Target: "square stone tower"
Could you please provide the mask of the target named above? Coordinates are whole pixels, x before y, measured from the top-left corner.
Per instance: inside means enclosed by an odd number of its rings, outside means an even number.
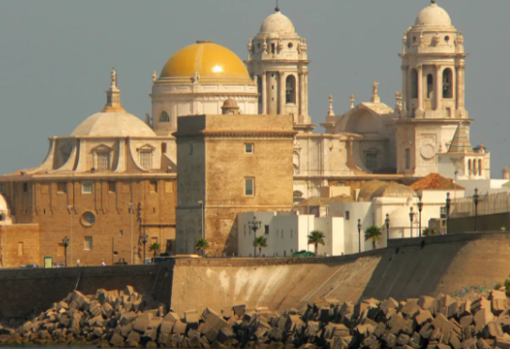
[[[293,202],[293,138],[296,133],[293,129],[293,121],[291,115],[240,115],[228,112],[222,115],[197,115],[178,119],[178,132],[174,134],[177,140],[178,178],[177,230],[176,235],[177,253],[195,253],[195,242],[204,236],[210,244],[207,253],[220,255],[237,253],[237,214],[241,212],[290,210]]]

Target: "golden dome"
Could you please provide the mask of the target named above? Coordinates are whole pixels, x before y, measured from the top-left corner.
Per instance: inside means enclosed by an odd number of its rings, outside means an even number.
[[[197,41],[197,43],[183,48],[173,55],[167,62],[161,71],[160,78],[189,77],[191,78],[195,76],[195,72],[199,73],[199,78],[205,77],[220,78],[232,78],[251,79],[247,70],[242,60],[234,53],[228,49],[211,41]]]

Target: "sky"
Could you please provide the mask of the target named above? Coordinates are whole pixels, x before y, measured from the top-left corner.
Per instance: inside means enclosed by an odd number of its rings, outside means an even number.
[[[108,0],[69,1],[65,0],[0,1],[0,174],[38,166],[48,152],[48,137],[69,135],[85,118],[101,110],[104,105],[112,67],[116,68],[123,107],[131,113],[143,119],[151,109],[149,96],[153,71],[159,72],[169,58],[181,48],[200,40],[211,40],[229,48],[244,60],[247,56],[248,39],[256,35],[263,20],[274,11],[275,2],[271,0]],[[356,103],[370,100],[373,81],[379,82],[379,94],[383,102],[393,107],[395,103],[395,91],[401,91],[400,53],[404,31],[413,24],[418,13],[429,4],[429,0],[280,0],[280,10],[292,20],[298,34],[307,39],[309,60],[309,113],[316,124],[323,122],[328,109],[328,96],[333,94],[335,114],[340,115],[348,111],[350,93],[355,95]],[[463,32],[465,49],[469,54],[466,64],[466,107],[474,121],[471,127],[472,146],[482,143],[491,151],[492,176],[500,179],[502,169],[510,164],[507,148],[509,142],[510,118],[506,108],[510,93],[508,56],[510,52],[510,37],[508,28],[509,0],[437,0],[438,4],[449,12],[455,27]],[[315,132],[324,132],[320,125]]]

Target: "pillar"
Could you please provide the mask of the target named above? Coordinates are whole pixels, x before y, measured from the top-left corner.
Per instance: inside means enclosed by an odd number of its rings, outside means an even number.
[[[303,90],[304,100],[303,115],[306,116],[308,115],[308,92],[307,94],[308,88],[308,72],[304,72],[304,92]],[[304,120],[305,122],[307,121],[305,120]]]
[[[409,88],[408,90],[409,84],[409,69],[407,65],[403,65],[401,66],[402,72],[402,110],[405,116],[407,113],[407,109],[409,94]]]
[[[420,116],[423,117],[423,111],[424,113],[423,104],[423,90],[424,92],[423,85],[423,69],[422,65],[418,65],[417,67],[418,83],[417,81],[418,95],[418,106],[417,110],[420,114],[416,116]]]
[[[279,74],[279,107],[278,114],[280,115],[284,114],[284,110],[286,100],[285,95],[285,73],[282,71],[280,71]]]
[[[262,114],[267,114],[267,80],[266,71],[263,71],[261,76],[262,84],[261,92],[262,94]]]
[[[299,72],[299,116],[305,115],[304,114],[304,72]]]
[[[442,93],[443,89],[442,82],[443,81],[442,76],[443,69],[440,65],[436,65],[436,89],[435,87],[436,106],[435,110],[440,111],[442,110]],[[443,114],[441,114],[442,118]]]
[[[465,63],[463,62],[459,62],[456,66],[457,77],[456,81],[457,87],[456,93],[457,91],[457,110],[462,112],[465,108]]]

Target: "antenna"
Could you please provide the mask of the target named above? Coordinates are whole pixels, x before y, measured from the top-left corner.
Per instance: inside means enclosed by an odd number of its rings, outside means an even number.
[[[276,4],[275,11],[278,12],[280,11],[279,7],[278,0],[276,0]]]

